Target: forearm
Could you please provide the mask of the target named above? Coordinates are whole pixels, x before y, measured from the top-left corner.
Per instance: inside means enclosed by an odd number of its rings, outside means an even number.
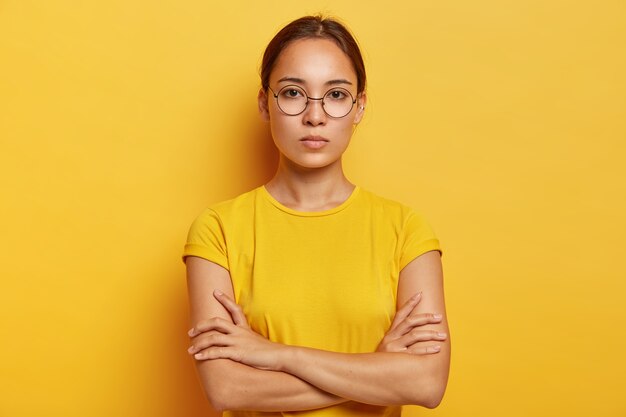
[[[220,410],[289,411],[297,411],[321,408],[348,401],[342,398],[319,389],[297,377],[284,372],[261,370],[226,359],[218,359],[207,361],[197,361],[197,367],[204,389],[213,407]]]
[[[199,376],[207,396],[215,409],[222,410],[291,411],[321,408],[347,401],[334,395],[325,392],[290,374],[261,370],[226,359],[218,359],[206,361],[196,361]],[[220,317],[247,326],[246,320],[240,308],[233,301],[232,286],[229,272],[221,266],[197,257],[190,256],[187,260],[187,269],[190,303],[190,316],[192,325],[212,317]],[[231,301],[229,310],[217,301],[214,297],[215,290],[228,294]],[[192,344],[197,343],[209,334],[199,335],[199,333],[192,336]]]
[[[375,405],[397,405],[414,404],[431,408],[437,406],[441,400],[447,383],[449,356],[449,344],[443,344],[440,354],[428,356],[419,356],[403,353],[381,353],[345,354],[300,347],[284,346],[280,348],[278,369],[298,377],[323,390],[343,398]]]

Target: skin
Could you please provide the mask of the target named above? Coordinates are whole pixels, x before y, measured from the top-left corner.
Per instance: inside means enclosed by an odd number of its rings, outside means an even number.
[[[299,116],[286,116],[278,107],[275,99],[263,90],[259,91],[258,102],[261,117],[269,123],[274,142],[279,151],[279,165],[276,175],[266,186],[269,192],[282,203],[291,208],[303,211],[318,211],[333,207],[341,203],[350,195],[354,188],[344,175],[341,157],[349,145],[355,126],[362,120],[367,99],[365,93],[358,94],[356,90],[357,79],[350,60],[331,40],[309,39],[292,42],[280,55],[270,76],[270,85],[275,92],[289,84],[301,85],[311,97],[321,97],[332,86],[344,87],[358,100],[351,112],[347,116],[337,119],[328,117],[323,110],[321,102],[312,100],[305,111]],[[317,150],[307,149],[299,139],[310,135],[320,136],[328,140],[327,146]]]
[[[375,352],[362,354],[347,354],[279,344],[266,339],[250,328],[240,307],[235,303],[229,272],[217,264],[192,256],[186,260],[192,323],[190,354],[194,355],[204,388],[213,406],[219,410],[294,411],[320,408],[350,400],[375,405],[416,404],[431,408],[438,405],[444,393],[449,372],[450,346],[443,294],[443,277],[439,252],[433,251],[419,256],[401,271],[398,289],[398,309],[393,322]],[[306,110],[298,116],[288,116],[281,112],[274,98],[261,89],[258,100],[261,117],[269,123],[275,143],[280,153],[279,165],[275,176],[265,187],[281,203],[296,210],[307,211],[325,210],[341,204],[355,188],[344,176],[341,158],[349,144],[354,128],[362,119],[366,100],[365,94],[356,92],[357,79],[350,60],[332,41],[321,39],[306,39],[294,42],[283,50],[270,76],[270,86],[276,91],[286,84],[296,84],[304,88],[310,97],[320,97],[334,84],[347,89],[357,98],[357,104],[345,118],[328,118],[319,101],[310,102]],[[323,147],[313,149],[302,142],[302,138],[312,137],[327,140]]]

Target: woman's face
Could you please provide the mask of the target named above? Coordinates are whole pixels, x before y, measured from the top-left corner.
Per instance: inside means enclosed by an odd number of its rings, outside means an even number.
[[[302,168],[322,168],[339,162],[348,145],[355,125],[361,120],[366,99],[364,94],[357,95],[357,77],[350,60],[332,40],[312,38],[294,41],[281,52],[270,75],[269,86],[277,94],[284,86],[298,86],[311,98],[321,98],[331,89],[338,87],[348,90],[357,101],[347,115],[341,118],[334,118],[325,113],[321,100],[310,100],[303,113],[293,116],[285,114],[278,106],[271,90],[259,92],[259,109],[263,118],[269,121],[273,138],[282,158]],[[298,89],[284,92],[288,95],[298,96]],[[331,93],[332,97],[341,93]]]

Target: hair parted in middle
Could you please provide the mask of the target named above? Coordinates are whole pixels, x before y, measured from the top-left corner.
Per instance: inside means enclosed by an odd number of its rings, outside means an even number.
[[[261,68],[261,76],[262,88],[267,91],[269,84],[269,79],[274,66],[280,54],[288,45],[296,40],[314,38],[332,40],[345,53],[350,60],[357,76],[357,93],[365,92],[366,85],[366,72],[360,49],[355,39],[348,29],[341,23],[333,18],[317,15],[315,16],[305,16],[293,21],[281,29],[273,38],[268,45],[264,53]]]

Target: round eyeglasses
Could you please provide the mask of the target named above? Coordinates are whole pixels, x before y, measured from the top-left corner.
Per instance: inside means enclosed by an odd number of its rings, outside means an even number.
[[[324,112],[331,118],[341,118],[347,116],[351,111],[356,101],[349,91],[340,87],[331,88],[320,98],[309,97],[303,88],[296,85],[288,85],[281,88],[276,94],[271,87],[268,87],[277,101],[277,104],[280,110],[287,115],[294,116],[298,115],[304,112],[308,106],[309,100],[321,101]]]

